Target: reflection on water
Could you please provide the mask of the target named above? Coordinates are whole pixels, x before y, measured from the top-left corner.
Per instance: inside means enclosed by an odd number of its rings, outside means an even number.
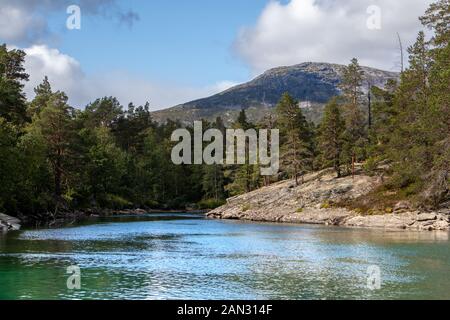
[[[449,232],[395,232],[271,224],[256,224],[210,220],[194,215],[161,214],[141,217],[126,217],[103,219],[65,228],[38,230],[27,230],[0,236],[0,299],[380,299],[450,299],[450,250]],[[66,267],[77,264],[81,269],[81,290],[70,291],[66,287]],[[375,292],[367,289],[367,267],[378,264],[382,272],[382,289]]]

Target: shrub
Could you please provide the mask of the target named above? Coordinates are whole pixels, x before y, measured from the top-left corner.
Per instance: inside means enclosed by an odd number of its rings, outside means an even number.
[[[132,203],[125,199],[117,195],[109,194],[108,193],[105,197],[105,207],[112,209],[121,210],[119,209],[124,209],[128,208],[132,206]]]
[[[375,175],[376,171],[378,167],[378,159],[373,157],[371,157],[364,163],[363,168],[364,172],[368,175],[371,176]]]

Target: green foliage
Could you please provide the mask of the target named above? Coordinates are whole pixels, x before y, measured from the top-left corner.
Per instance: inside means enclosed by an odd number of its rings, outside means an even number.
[[[122,179],[126,173],[126,154],[115,144],[114,139],[109,129],[101,127],[89,132],[89,141],[85,160],[84,173],[84,180],[89,188],[87,191],[92,197],[93,201],[97,202],[101,199],[105,199],[108,204],[112,198],[111,195],[120,193]]]
[[[276,120],[269,115],[260,126],[269,129],[281,129],[281,175],[276,177],[260,177],[259,166],[247,163],[239,166],[221,166],[175,165],[170,161],[173,144],[170,138],[173,131],[181,127],[181,123],[168,120],[165,124],[157,124],[152,120],[149,104],[135,106],[130,103],[126,111],[115,97],[105,97],[94,101],[81,111],[68,106],[68,97],[62,92],[53,92],[47,77],[35,90],[36,96],[30,103],[26,102],[23,87],[28,77],[23,66],[25,55],[24,51],[0,47],[0,210],[12,215],[34,215],[42,212],[100,207],[119,209],[134,207],[182,209],[196,202],[202,208],[213,208],[222,204],[227,197],[251,191],[285,176],[291,176],[299,184],[298,177],[318,167],[334,167],[339,177],[343,168],[349,172],[352,161],[365,161],[363,168],[367,174],[376,175],[380,161],[389,167],[385,184],[370,194],[345,205],[365,213],[390,212],[398,200],[416,200],[421,206],[436,207],[450,202],[450,38],[449,18],[450,6],[448,0],[439,0],[431,5],[421,20],[430,31],[431,39],[427,39],[424,32],[420,32],[414,45],[409,48],[409,68],[403,72],[399,83],[391,79],[384,88],[371,87],[372,122],[369,128],[362,106],[365,102],[363,72],[356,58],[344,69],[341,86],[342,97],[330,100],[325,109],[319,129],[308,123],[297,101],[287,94],[282,95],[276,109]],[[242,110],[232,127],[246,130],[259,127],[248,120],[246,112]],[[216,128],[224,133],[225,127],[221,118],[213,123],[204,122],[204,128]],[[242,211],[250,211],[251,205],[244,205]],[[329,208],[332,204],[324,203],[322,208]]]
[[[23,65],[25,57],[25,51],[13,49],[12,50],[8,50],[5,44],[0,46],[0,117],[4,118],[7,122],[12,122],[16,124],[22,124],[27,120],[26,109],[26,102],[25,95],[23,91],[24,86],[23,82],[28,80],[29,76],[26,73]]]
[[[214,199],[218,201],[225,198],[224,180],[223,167],[219,165],[215,164],[213,165],[204,166],[203,171],[202,190],[206,198]]]
[[[278,118],[277,122],[281,137],[281,157],[280,161],[286,173],[296,180],[298,186],[298,177],[311,170],[313,166],[314,151],[313,136],[313,131],[311,126],[306,120],[302,112],[298,102],[293,99],[289,94],[285,93],[278,104],[276,110]]]
[[[363,169],[366,174],[372,176],[376,174],[376,171],[378,167],[378,159],[374,157],[371,157],[367,159],[363,166]]]
[[[362,90],[364,73],[355,57],[348,66],[344,69],[342,81],[340,86],[343,93],[344,105],[344,117],[346,125],[345,131],[343,137],[344,137],[343,152],[342,151],[343,160],[347,165],[347,171],[350,171],[350,165],[355,161],[364,160],[366,156],[367,140],[367,136],[366,119],[362,111],[361,106],[363,99],[363,94]]]
[[[229,179],[225,186],[225,191],[229,193],[230,196],[235,196],[258,189],[262,180],[260,174],[259,166],[254,164],[250,164],[249,153],[249,141],[246,141],[246,145],[245,149],[246,153],[245,164],[239,165],[231,165],[227,166],[225,171],[223,174]],[[235,129],[240,129],[244,130],[255,129],[255,125],[248,121],[245,110],[242,110],[237,119],[232,126]],[[221,127],[221,120],[214,125],[219,129],[225,130]]]
[[[414,45],[409,48],[410,66],[402,75],[401,82],[395,94],[394,107],[396,113],[393,119],[393,131],[388,150],[389,158],[394,161],[394,175],[389,183],[391,187],[400,189],[408,196],[415,196],[421,204],[433,207],[450,199],[450,190],[448,180],[450,173],[450,159],[449,155],[450,141],[450,119],[449,115],[450,87],[450,61],[449,32],[448,23],[443,23],[448,16],[450,5],[447,1],[439,1],[429,7],[425,16],[420,20],[435,33],[430,41],[426,40],[424,32],[420,32]]]
[[[94,128],[101,126],[111,128],[115,125],[121,115],[123,114],[122,107],[117,99],[113,97],[105,97],[95,101],[87,106],[84,115],[86,119],[85,123],[86,127]]]
[[[320,162],[322,167],[324,168],[332,166],[335,170],[339,178],[341,175],[341,170],[342,156],[344,141],[345,123],[341,115],[340,107],[336,98],[334,99],[327,104],[322,122],[320,126],[319,146],[320,154]]]
[[[117,195],[111,194],[106,194],[100,203],[101,207],[106,208],[118,210],[125,209],[132,207],[132,203],[125,199]]]
[[[201,200],[198,204],[199,209],[203,210],[214,209],[219,207],[225,204],[226,203],[225,200],[207,199],[203,199],[205,200]]]

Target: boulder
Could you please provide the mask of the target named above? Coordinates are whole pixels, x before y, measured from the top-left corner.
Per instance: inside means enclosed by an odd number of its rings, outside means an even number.
[[[444,231],[449,230],[449,223],[445,221],[439,221],[434,224],[434,230]]]
[[[0,231],[6,232],[4,231],[10,231],[19,230],[21,226],[20,223],[21,223],[19,219],[0,213]]]
[[[411,208],[411,204],[407,201],[399,201],[394,207],[394,212],[406,212],[410,210]]]
[[[417,221],[422,222],[428,221],[432,221],[437,220],[437,215],[434,213],[422,213],[417,216]]]

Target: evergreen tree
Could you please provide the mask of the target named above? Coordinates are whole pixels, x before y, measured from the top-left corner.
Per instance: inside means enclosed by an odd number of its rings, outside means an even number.
[[[340,85],[343,95],[345,110],[346,131],[344,135],[345,141],[343,148],[343,153],[344,161],[347,165],[347,171],[350,171],[350,165],[359,160],[364,160],[367,143],[367,132],[365,123],[366,121],[363,113],[361,109],[361,102],[362,104],[364,94],[361,89],[363,84],[363,79],[364,73],[355,57],[348,66],[343,71],[342,81]]]
[[[343,146],[344,142],[345,122],[342,117],[339,104],[336,97],[326,105],[322,122],[320,126],[319,147],[321,154],[321,162],[323,167],[333,166],[336,172],[338,177],[341,177],[341,167]]]
[[[379,88],[374,85],[371,89],[373,116],[373,123],[369,133],[369,142],[368,155],[374,160],[380,160],[387,159],[387,150],[394,131],[394,122],[397,115],[396,110],[394,107],[395,97],[395,93],[398,86],[397,81],[390,79],[384,88]]]
[[[224,166],[219,164],[213,164],[211,165],[204,165],[202,169],[202,191],[206,200],[210,199],[214,199],[216,203],[217,203],[226,198],[225,185]],[[224,138],[223,142],[225,146],[226,128],[222,120],[219,116],[214,123],[210,125],[208,124],[207,128],[211,128],[218,129],[222,134]],[[247,124],[245,112],[243,112],[243,116],[240,117],[242,122]],[[225,149],[223,155],[221,156],[225,156]]]
[[[204,165],[203,169],[202,190],[206,199],[213,199],[216,201],[222,200],[225,198],[224,179],[222,168],[220,165],[215,164],[213,165]]]
[[[112,128],[119,145],[128,152],[138,154],[142,154],[146,131],[150,128],[155,128],[156,124],[154,123],[151,115],[149,102],[148,102],[143,106],[135,107],[132,102],[128,105],[128,109],[122,114],[118,113],[116,125]]]
[[[8,50],[5,44],[0,45],[0,117],[4,118],[8,121],[17,124],[22,124],[28,120],[26,113],[26,99],[23,90],[24,86],[23,81],[27,81],[29,77],[25,72],[24,66],[25,52],[16,49]]]
[[[422,23],[433,32],[433,37],[428,43],[430,47],[430,54],[432,61],[429,73],[429,85],[430,89],[428,98],[429,106],[429,110],[424,114],[425,120],[423,126],[428,127],[428,138],[431,142],[431,149],[430,153],[433,157],[430,163],[431,167],[423,176],[425,183],[424,190],[421,195],[422,201],[429,205],[435,207],[442,203],[450,202],[450,91],[450,27],[449,23],[450,19],[450,2],[447,0],[440,0],[435,3],[431,4],[425,15],[421,19]]]
[[[311,169],[313,160],[312,141],[312,135],[310,127],[302,113],[298,103],[289,94],[285,93],[278,104],[276,110],[278,118],[277,124],[280,130],[281,140],[281,157],[280,162],[290,176],[295,180],[297,185],[299,184],[298,177]]]
[[[123,114],[123,109],[119,102],[116,98],[112,97],[105,97],[101,99],[98,99],[86,107],[84,115],[86,119],[86,126],[92,128],[96,127],[101,126],[113,129],[116,124],[118,120]]]
[[[52,94],[47,104],[35,118],[29,129],[31,133],[45,141],[45,145],[47,157],[52,167],[54,183],[54,192],[55,200],[57,204],[62,200],[63,186],[67,184],[67,180],[70,174],[73,141],[75,132],[74,131],[72,114],[72,110],[67,103],[68,98],[63,92],[57,92]]]
[[[363,83],[364,76],[364,72],[359,64],[358,60],[356,58],[352,58],[351,63],[343,70],[342,81],[340,85],[340,88],[345,99],[347,104],[354,108],[356,108],[360,106],[362,99],[364,95],[363,91],[361,90]]]
[[[85,182],[84,187],[89,187],[84,192],[87,197],[91,199],[93,204],[102,207],[111,207],[116,209],[120,209],[128,205],[128,202],[120,196],[123,188],[123,179],[126,174],[126,154],[116,144],[113,136],[108,128],[104,127],[99,127],[85,132],[85,140],[88,146],[86,156],[86,164],[84,168]]]
[[[261,129],[265,129],[269,131],[270,134],[271,130],[276,129],[276,117],[274,114],[270,113],[264,117],[260,123],[259,126]],[[272,181],[273,180],[277,178],[278,177],[263,176],[263,182],[264,186],[269,186]],[[268,150],[272,150],[272,147],[270,139],[268,139]]]
[[[45,76],[43,82],[37,86],[34,90],[35,94],[35,97],[28,107],[28,114],[31,119],[34,115],[38,114],[45,108],[52,97],[53,94],[51,86],[47,76]]]
[[[226,187],[226,190],[233,196],[241,194],[252,191],[255,187],[254,182],[255,177],[253,175],[255,165],[249,163],[249,141],[245,141],[245,163],[240,165],[234,165],[228,166],[229,170],[228,169],[227,175],[231,181]],[[233,124],[232,128],[237,130],[240,129],[245,131],[250,129],[254,129],[254,125],[247,120],[247,116],[245,110],[241,110],[237,119]]]
[[[394,107],[397,113],[394,122],[394,131],[389,147],[389,156],[394,162],[394,174],[390,182],[392,186],[401,190],[410,196],[415,196],[419,198],[421,203],[434,207],[443,202],[450,200],[450,175],[449,150],[450,146],[449,135],[450,130],[449,103],[450,99],[449,90],[450,51],[448,42],[449,36],[448,20],[450,4],[446,1],[439,1],[429,7],[425,16],[421,19],[424,24],[432,30],[434,34],[431,41],[426,41],[424,32],[420,32],[414,45],[409,48],[410,60],[410,66],[402,76],[401,83],[396,93]]]

